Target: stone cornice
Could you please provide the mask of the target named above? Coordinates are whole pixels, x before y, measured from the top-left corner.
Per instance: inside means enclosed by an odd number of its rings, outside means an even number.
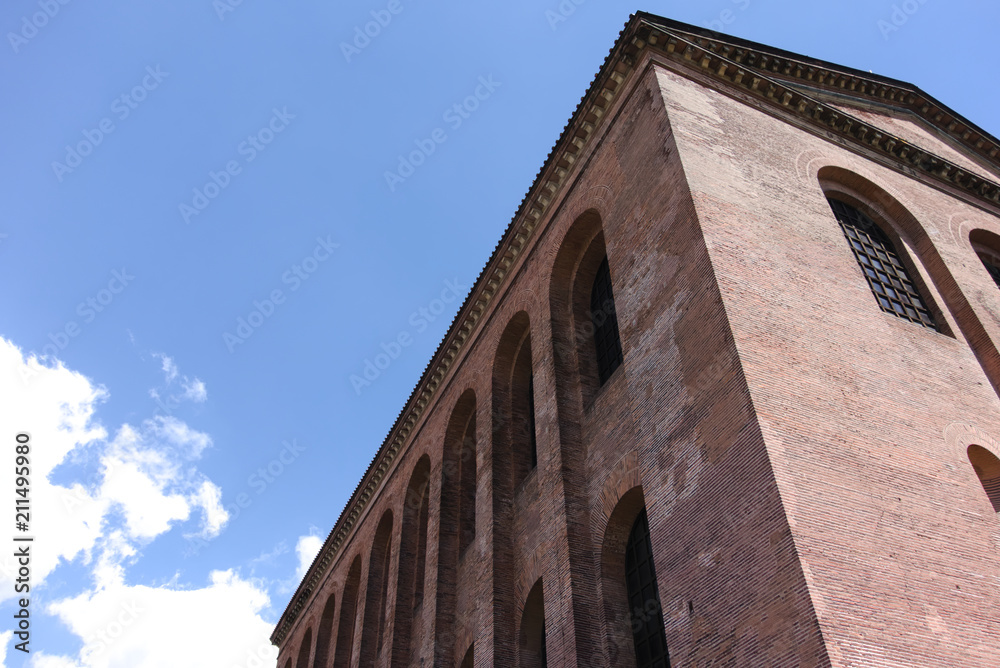
[[[875,77],[720,35],[706,36],[693,27],[640,12],[630,19],[544,164],[408,400],[278,622],[270,640],[277,646],[285,640],[312,597],[319,588],[372,500],[444,382],[545,215],[562,190],[578,160],[590,149],[595,132],[616,100],[644,50],[650,48],[672,60],[697,69],[726,87],[731,87],[808,122],[813,128],[834,134],[878,154],[893,163],[925,175],[993,205],[1000,206],[1000,186],[894,136],[806,95],[793,82],[908,109],[957,140],[982,159],[996,166],[1000,148],[996,140],[916,89],[901,83]]]
[[[1000,185],[948,160],[806,94],[794,81],[868,101],[887,104],[908,110],[960,143],[970,153],[996,168],[1000,147],[996,140],[916,89],[894,84],[816,63],[810,63],[666,28],[652,23],[644,23],[632,38],[633,46],[639,49],[649,46],[669,59],[699,71],[713,80],[805,121],[805,125],[824,137],[829,133],[882,158],[884,162],[911,176],[921,175],[995,207],[1000,206]]]
[[[640,12],[644,24],[636,30],[636,36],[643,40],[658,33],[668,33],[733,64],[770,77],[875,103],[892,106],[909,111],[952,138],[993,167],[1000,168],[1000,142],[974,124],[911,84],[813,59],[736,38],[698,30],[690,26]]]

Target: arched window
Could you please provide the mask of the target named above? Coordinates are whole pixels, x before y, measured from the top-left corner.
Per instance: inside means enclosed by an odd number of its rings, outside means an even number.
[[[475,519],[476,497],[476,462],[477,458],[476,425],[477,400],[474,390],[467,389],[460,395],[453,408],[446,427],[442,452],[440,504],[435,514],[437,520],[438,552],[436,582],[435,619],[426,621],[434,627],[435,665],[441,661],[441,657],[455,657],[459,649],[454,645],[459,622],[456,618],[460,577],[459,573],[462,553],[473,543],[476,534]]]
[[[295,666],[298,668],[308,668],[308,663],[312,641],[312,632],[310,627],[306,632],[301,643],[300,648]]]
[[[521,484],[537,465],[537,444],[535,432],[535,411],[533,381],[533,370],[530,331],[522,339],[515,361],[510,383],[511,401],[511,430],[514,473],[514,488]]]
[[[854,207],[838,199],[828,198],[829,203],[880,307],[884,311],[934,330],[938,329],[932,314],[926,305],[889,236],[866,215]]]
[[[605,256],[596,273],[591,292],[590,316],[594,327],[594,341],[596,349],[596,356],[600,385],[604,384],[621,364],[623,358],[608,260]]]
[[[460,668],[474,668],[474,644],[469,646],[469,647],[460,665]]]
[[[508,324],[500,338],[493,369],[493,450],[498,459],[494,461],[493,471],[502,487],[501,494],[513,496],[537,465],[537,442],[535,430],[535,410],[533,380],[532,345],[529,318],[523,311],[515,315]]]
[[[653,557],[647,515],[644,508],[636,519],[628,538],[625,559],[626,582],[635,650],[638,668],[670,668]]]
[[[521,624],[519,650],[519,665],[523,668],[547,668],[547,662],[544,601],[542,581],[540,578],[533,586],[526,599],[521,619]]]
[[[459,459],[460,472],[459,477],[459,554],[463,553],[473,543],[476,532],[476,474],[477,462],[476,425],[475,412],[473,411],[469,419],[462,441],[462,447]]]
[[[332,592],[328,598],[322,614],[319,626],[315,656],[313,663],[314,668],[327,668],[328,664],[328,658],[331,654],[330,649],[331,640],[335,611],[335,596]]]
[[[419,459],[412,472],[404,503],[400,544],[397,595],[395,611],[396,620],[394,633],[393,664],[408,664],[416,619],[415,611],[423,602],[425,576],[430,474],[430,459],[425,455]]]
[[[982,247],[976,247],[977,255],[984,266],[998,287],[1000,287],[1000,255]]]
[[[529,377],[527,392],[527,416],[528,414],[527,426],[530,449],[530,465],[532,469],[536,468],[538,463],[537,452],[537,445],[535,421],[535,402],[533,378],[533,373]]]
[[[988,450],[978,445],[971,445],[968,449],[968,455],[971,463],[995,512],[1000,513],[1000,460]]]
[[[352,665],[356,608],[360,580],[361,566],[361,559],[358,555],[353,561],[349,570],[342,596],[341,612],[338,628],[336,651],[334,664],[335,668],[348,668]]]
[[[382,651],[386,629],[386,612],[391,554],[390,543],[391,539],[393,519],[391,511],[386,511],[376,530],[371,552],[365,601],[364,622],[362,629],[361,650],[361,666],[375,665]]]

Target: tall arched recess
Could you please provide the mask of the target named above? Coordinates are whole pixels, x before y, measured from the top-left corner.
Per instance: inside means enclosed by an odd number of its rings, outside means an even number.
[[[529,385],[532,376],[531,325],[527,313],[522,311],[513,316],[501,334],[494,358],[491,382],[491,423],[489,427],[492,443],[492,459],[491,463],[493,524],[494,594],[493,606],[494,646],[493,665],[512,665],[515,660],[516,614],[519,603],[515,597],[515,580],[510,574],[515,573],[511,527],[512,508],[517,488],[531,472],[531,448],[533,443],[529,410],[530,400]]]
[[[970,445],[967,451],[969,459],[983,489],[995,512],[1000,513],[1000,459],[988,450],[978,445]]]
[[[521,616],[518,637],[518,658],[517,667],[522,668],[548,668],[546,637],[546,630],[543,585],[540,578],[533,586],[528,595],[524,604]]]
[[[611,291],[617,268],[608,256],[601,220],[596,211],[591,210],[580,216],[567,233],[560,247],[553,265],[549,298],[552,323],[558,397],[561,411],[570,414],[560,415],[561,429],[578,423],[581,411],[587,410],[602,387],[622,365],[617,313],[614,300],[603,294],[604,287]],[[611,362],[606,366],[598,363],[603,359]]]
[[[610,620],[621,619],[630,620],[628,625],[610,624],[607,652],[608,665],[617,668],[670,668],[660,599],[652,552],[648,521],[642,488],[634,487],[622,496],[612,512],[605,531],[601,552],[601,586],[605,618]]]
[[[338,627],[334,664],[334,668],[349,668],[352,664],[355,633],[357,600],[359,592],[361,569],[361,556],[356,556],[351,564],[343,591],[340,616]]]
[[[459,563],[464,550],[475,537],[476,475],[477,444],[476,437],[476,395],[470,388],[460,396],[453,409],[447,425],[443,445],[439,537],[438,577],[436,611],[435,665],[452,665],[454,661],[454,642],[456,630],[456,603]]]
[[[306,632],[302,639],[295,666],[295,668],[309,668],[308,664],[311,650],[312,638],[312,628],[306,630]]]
[[[426,563],[430,476],[430,461],[428,455],[423,455],[415,466],[408,485],[403,507],[395,616],[392,665],[404,666],[419,663],[414,652],[419,649],[420,621],[426,575]]]
[[[620,346],[622,342],[618,330],[618,308],[599,290],[595,290],[599,272],[606,266],[609,286],[613,284],[618,305],[624,292],[614,248],[607,249],[602,219],[596,210],[589,210],[576,219],[563,238],[553,264],[549,292],[549,303],[553,348],[552,353],[558,426],[560,471],[565,492],[566,523],[569,545],[594,545],[589,512],[587,457],[587,443],[582,429],[585,415],[601,393],[618,388],[628,365],[627,355],[603,382],[599,372],[598,357],[602,342],[596,336],[599,326],[606,326],[603,333],[612,335]],[[593,613],[599,602],[597,590],[597,564],[591,556],[579,550],[570,550],[568,554],[570,568],[574,582],[573,611],[578,656],[591,656],[600,651],[599,640],[603,634],[598,616]],[[621,443],[623,453],[630,447],[630,443]]]
[[[494,482],[507,497],[511,498],[537,465],[537,442],[535,432],[534,379],[531,345],[531,330],[528,315],[523,311],[517,313],[508,324],[501,336],[493,367],[492,392],[494,475],[499,475],[503,478]]]
[[[332,634],[335,616],[336,598],[335,594],[331,593],[328,597],[321,616],[317,637],[315,656],[313,663],[313,668],[326,668],[329,664],[329,659],[333,654],[331,645],[332,641]]]
[[[1000,236],[984,229],[975,229],[970,232],[969,240],[978,258],[994,283],[1000,290]]]
[[[393,516],[391,510],[386,510],[381,519],[376,530],[371,549],[365,598],[364,616],[360,652],[360,666],[370,666],[380,664],[379,658],[382,656],[386,638],[387,626],[386,613],[390,566],[392,553],[391,546]]]

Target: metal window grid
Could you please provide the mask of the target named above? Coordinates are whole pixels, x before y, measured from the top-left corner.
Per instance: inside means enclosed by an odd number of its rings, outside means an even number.
[[[626,580],[637,663],[637,668],[669,668],[669,660],[651,546],[647,514],[644,508],[632,527],[626,548]]]
[[[869,217],[854,207],[838,200],[829,199],[829,203],[881,309],[904,319],[934,330],[938,329],[933,316],[925,304],[891,240]]]

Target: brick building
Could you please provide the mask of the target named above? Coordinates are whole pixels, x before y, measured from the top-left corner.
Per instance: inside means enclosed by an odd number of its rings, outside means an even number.
[[[399,417],[278,623],[271,640],[280,647],[279,668],[342,666],[667,666],[707,666],[1000,666],[1000,147],[998,141],[912,85],[694,28],[646,13],[631,19],[569,122]]]

